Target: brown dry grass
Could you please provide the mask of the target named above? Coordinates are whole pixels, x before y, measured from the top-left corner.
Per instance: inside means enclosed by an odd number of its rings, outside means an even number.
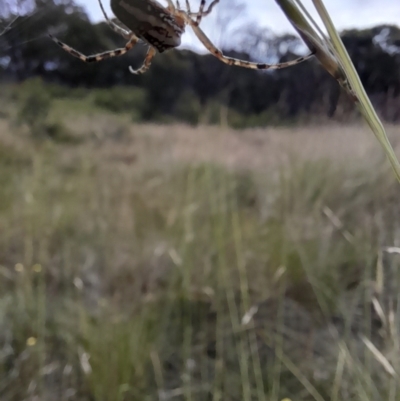
[[[176,161],[193,162],[209,162],[221,164],[227,167],[261,170],[286,162],[292,157],[302,160],[328,159],[338,163],[365,158],[373,152],[380,152],[379,146],[373,136],[366,127],[358,126],[329,126],[294,128],[277,128],[251,129],[240,131],[210,127],[189,128],[185,126],[162,127],[158,126],[149,126],[144,128],[145,136],[145,141],[151,141],[153,150],[169,163]],[[394,126],[389,129],[391,139],[400,145],[400,126]]]
[[[92,149],[93,156],[106,160],[120,161],[127,164],[154,165],[169,165],[179,163],[215,163],[225,167],[263,171],[286,162],[290,159],[307,160],[327,159],[337,163],[361,163],[375,153],[378,158],[382,153],[379,145],[367,126],[362,124],[354,125],[342,125],[336,124],[328,125],[284,128],[274,127],[240,130],[210,126],[193,127],[185,125],[130,124],[127,118],[103,113],[90,116],[66,117],[65,122],[70,129],[81,138],[91,139],[87,144],[88,150]],[[397,154],[400,154],[400,125],[387,127],[388,134]],[[3,127],[2,132],[8,132]]]
[[[354,279],[359,280],[375,266],[380,247],[399,245],[398,208],[398,186],[372,134],[365,127],[332,125],[296,128],[273,128],[238,131],[204,126],[194,128],[182,125],[132,125],[126,117],[97,112],[76,114],[66,111],[62,121],[80,141],[66,144],[45,140],[32,140],[26,128],[13,128],[9,121],[0,118],[0,168],[1,275],[5,278],[1,286],[0,322],[7,328],[0,333],[0,349],[6,357],[0,360],[0,393],[4,400],[36,399],[111,400],[141,400],[174,397],[178,400],[203,400],[208,399],[274,401],[290,396],[297,400],[334,400],[339,391],[348,401],[362,394],[364,400],[386,399],[392,388],[392,381],[347,351],[344,383],[330,377],[317,380],[320,370],[312,365],[301,371],[279,364],[268,367],[260,350],[266,349],[262,331],[240,330],[240,318],[251,306],[280,291],[274,274],[286,270],[290,296],[303,315],[333,317],[341,290]],[[392,126],[388,131],[399,153],[400,127]],[[298,351],[305,340],[298,337],[289,348]],[[335,373],[336,359],[327,370]]]

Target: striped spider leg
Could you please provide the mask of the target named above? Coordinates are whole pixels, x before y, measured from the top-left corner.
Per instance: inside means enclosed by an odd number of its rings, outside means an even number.
[[[126,30],[111,20],[109,18],[104,8],[101,0],[98,0],[100,7],[104,17],[105,17],[106,21],[111,28],[117,33],[119,34],[126,39],[130,39],[132,35],[132,32],[127,30]]]
[[[126,39],[130,39],[132,35],[131,31],[126,30],[117,24],[110,20],[105,10],[101,0],[98,0],[100,7],[105,18],[110,27],[116,32]],[[130,65],[129,67],[129,71],[134,74],[140,74],[145,72],[150,67],[152,58],[155,56],[156,52],[154,48],[150,47],[148,51],[143,64],[141,68],[135,71]],[[171,0],[168,0],[169,8],[175,9],[173,4]]]
[[[212,11],[214,7],[214,6],[218,4],[220,0],[213,0],[211,4],[209,6],[207,10],[204,10],[206,3],[206,2],[202,0],[200,6],[199,10],[197,13],[193,13],[192,14],[190,5],[189,0],[186,0],[187,14],[190,18],[195,17],[196,17],[196,25],[199,25],[201,21],[204,16],[208,16]]]
[[[202,2],[200,6],[199,12],[197,13],[190,14],[190,17],[195,16],[196,16],[196,25],[199,25],[203,17],[209,15],[212,11],[215,5],[219,3],[220,0],[214,0],[209,6],[207,10],[205,11],[203,11],[205,6],[205,2]]]
[[[264,70],[269,69],[281,69],[296,65],[309,59],[314,55],[314,52],[302,57],[299,57],[293,60],[286,62],[275,64],[257,63],[229,57],[224,55],[211,41],[199,26],[199,22],[201,21],[206,0],[201,0],[201,3],[198,16],[196,20],[192,20],[188,13],[183,12],[179,12],[179,16],[185,21],[185,25],[190,25],[197,37],[210,53],[220,60],[222,62],[229,65],[233,65],[245,68]],[[212,3],[210,7],[212,7],[220,0],[217,0]]]
[[[186,11],[180,9],[179,0],[176,7],[171,0],[167,0],[168,6],[164,7],[156,0],[111,0],[111,7],[114,14],[130,31],[125,29],[114,23],[107,17],[100,0],[99,1],[103,12],[111,28],[129,40],[123,48],[92,55],[86,56],[55,38],[51,36],[54,41],[67,52],[85,62],[97,62],[108,58],[122,55],[128,52],[140,39],[149,45],[149,49],[141,68],[134,70],[130,67],[132,73],[141,74],[148,70],[155,55],[179,46],[181,42],[181,37],[187,25],[191,27],[198,38],[202,43],[213,55],[226,64],[255,69],[278,69],[295,65],[310,58],[313,54],[284,63],[272,65],[263,63],[256,63],[227,57],[217,48],[199,27],[202,17],[208,15],[220,0],[213,0],[208,9],[204,11],[206,0],[201,0],[198,13],[191,13],[189,1],[186,0]],[[196,17],[194,21],[191,16]]]
[[[145,72],[150,67],[151,61],[157,51],[161,53],[171,48],[179,46],[185,25],[181,17],[175,17],[176,10],[172,0],[168,0],[168,8],[163,7],[157,0],[111,0],[111,7],[114,13],[118,18],[130,31],[124,29],[110,20],[106,14],[103,6],[101,4],[101,9],[105,16],[107,21],[112,29],[128,39],[128,41],[124,48],[104,52],[87,56],[67,45],[51,35],[49,35],[61,48],[73,56],[87,63],[101,61],[105,59],[122,55],[128,51],[141,39],[150,46],[142,67],[137,70],[129,69],[133,73],[140,74]]]
[[[87,56],[55,38],[55,37],[49,34],[49,37],[56,43],[64,50],[73,56],[78,58],[84,62],[88,63],[101,61],[110,58],[120,56],[127,53],[131,49],[136,45],[139,40],[136,36],[132,33],[129,40],[126,45],[122,48],[115,49],[110,51],[106,51],[101,53],[96,54]],[[141,68],[145,68],[144,64]]]
[[[111,7],[114,13],[122,23],[132,31],[127,31],[110,20],[106,15],[103,5],[101,8],[111,28],[129,40],[124,48],[114,50],[87,56],[76,50],[52,36],[49,35],[62,49],[83,61],[88,63],[101,61],[105,59],[122,55],[128,51],[141,39],[150,46],[142,67],[137,70],[129,69],[133,73],[140,74],[145,72],[150,67],[151,61],[157,51],[161,53],[166,50],[179,46],[185,25],[183,20],[175,17],[176,10],[172,0],[168,0],[168,8],[163,7],[157,0],[111,0]]]
[[[199,25],[201,21],[202,17],[207,16],[212,12],[212,10],[216,4],[218,4],[220,0],[213,0],[211,4],[209,6],[207,10],[204,10],[205,5],[205,1],[202,1],[199,11],[195,13],[196,12],[191,12],[191,7],[189,1],[190,0],[186,0],[186,5],[187,15],[191,18],[196,17],[196,21],[197,25]],[[176,9],[182,11],[181,9],[179,0],[176,0]]]

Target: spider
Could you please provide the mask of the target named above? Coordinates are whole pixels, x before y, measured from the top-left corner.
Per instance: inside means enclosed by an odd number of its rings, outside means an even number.
[[[100,61],[105,59],[122,55],[126,53],[131,49],[141,40],[148,44],[149,48],[143,64],[139,69],[135,70],[130,66],[130,73],[139,74],[146,72],[149,68],[152,60],[158,51],[160,53],[179,46],[181,42],[181,37],[187,25],[191,27],[198,38],[210,53],[226,64],[247,68],[263,70],[270,69],[280,69],[292,66],[302,62],[312,57],[314,53],[291,61],[277,64],[270,64],[250,62],[225,56],[209,39],[199,26],[203,17],[211,13],[213,7],[221,0],[214,0],[205,11],[206,0],[201,0],[199,10],[196,14],[191,12],[189,0],[186,0],[187,11],[182,10],[178,0],[175,6],[172,0],[167,0],[168,6],[164,7],[156,0],[111,0],[111,8],[116,17],[131,30],[126,30],[110,20],[107,16],[100,0],[100,6],[105,17],[112,29],[128,40],[125,47],[88,56],[87,56],[72,48],[51,35],[49,35],[57,44],[67,52],[87,63]]]

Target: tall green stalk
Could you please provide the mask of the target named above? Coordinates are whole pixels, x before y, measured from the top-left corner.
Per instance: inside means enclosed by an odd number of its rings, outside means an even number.
[[[331,19],[322,0],[313,0],[314,5],[319,14],[328,33],[328,38],[325,37],[314,20],[310,16],[300,0],[276,0],[284,13],[311,51],[315,53],[315,57],[319,60],[322,66],[334,77],[356,104],[361,114],[368,124],[383,148],[390,162],[398,181],[400,181],[400,164],[390,143],[383,125],[378,116],[363,86],[355,68]]]

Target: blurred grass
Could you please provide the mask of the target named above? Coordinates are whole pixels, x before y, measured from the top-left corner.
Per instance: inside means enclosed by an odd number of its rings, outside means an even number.
[[[398,372],[397,336],[378,336],[383,327],[377,326],[363,285],[371,280],[382,246],[399,246],[399,188],[385,162],[373,156],[368,142],[342,142],[350,130],[357,139],[357,127],[310,127],[302,129],[234,132],[202,127],[134,125],[114,115],[95,110],[96,118],[79,115],[67,109],[55,119],[81,140],[67,143],[28,135],[26,129],[12,125],[18,101],[9,103],[9,114],[0,120],[0,328],[0,394],[2,400],[280,400],[286,397],[296,400],[396,400],[397,379],[385,374],[354,334],[355,330],[381,346]],[[360,317],[350,313],[358,298],[362,300],[361,329],[355,326]],[[385,266],[397,268],[396,255],[384,257]],[[61,106],[53,102],[48,112],[53,113]],[[341,335],[332,338],[332,325]],[[400,133],[393,127],[394,140]]]
[[[275,126],[290,127],[319,119],[327,123],[327,117],[322,113],[302,113],[296,116],[289,116],[282,118],[282,107],[277,104],[275,108],[270,108],[264,112],[252,114],[242,113],[216,100],[210,100],[202,105],[192,91],[184,92],[177,101],[173,108],[167,111],[155,113],[149,106],[150,102],[141,88],[133,86],[129,87],[117,86],[106,88],[93,88],[89,89],[84,87],[70,88],[53,83],[44,82],[38,77],[26,79],[22,84],[1,83],[1,101],[0,117],[7,117],[11,114],[18,121],[30,122],[32,114],[37,114],[37,119],[42,116],[42,122],[52,123],[67,118],[73,119],[77,116],[84,115],[94,118],[100,114],[112,115],[132,123],[155,122],[159,124],[168,125],[182,123],[194,126],[205,124],[209,125],[229,127],[237,129],[253,128],[269,126]],[[345,121],[360,120],[355,110],[351,110],[345,106],[338,107],[334,117],[338,122]],[[47,117],[44,112],[50,99],[52,106]],[[20,103],[17,112],[9,104],[14,102]],[[23,107],[24,99],[27,106]]]

